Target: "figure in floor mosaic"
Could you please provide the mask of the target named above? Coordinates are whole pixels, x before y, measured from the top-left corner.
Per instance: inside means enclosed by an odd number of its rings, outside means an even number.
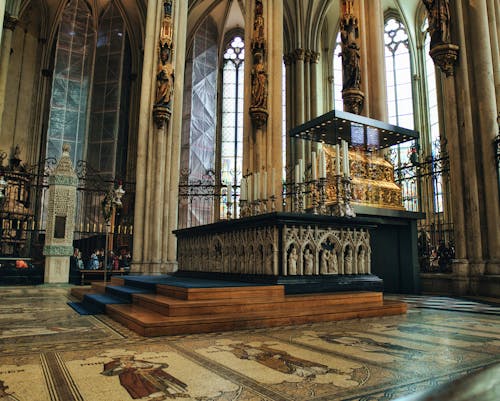
[[[113,358],[113,360],[105,364],[101,373],[106,376],[119,376],[120,383],[127,391],[133,399],[139,399],[150,396],[154,396],[154,401],[162,401],[171,398],[189,398],[187,391],[187,385],[164,370],[169,366],[164,363],[154,363],[147,361],[137,360],[132,356]]]

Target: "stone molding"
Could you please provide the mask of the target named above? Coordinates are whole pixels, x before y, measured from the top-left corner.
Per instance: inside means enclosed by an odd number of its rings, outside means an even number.
[[[60,175],[53,175],[51,176],[50,176],[48,181],[50,186],[51,185],[56,185],[67,186],[76,187],[78,184],[78,179],[75,175],[75,177]]]
[[[46,256],[71,256],[73,253],[73,246],[71,245],[45,245],[43,249],[43,254]]]

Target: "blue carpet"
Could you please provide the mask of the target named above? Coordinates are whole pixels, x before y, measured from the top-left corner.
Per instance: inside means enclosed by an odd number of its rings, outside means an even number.
[[[68,305],[75,310],[78,314],[83,315],[92,315],[96,314],[96,312],[90,309],[83,306],[82,303],[78,302],[67,302]]]
[[[125,278],[125,283],[128,285],[134,286],[136,282],[138,287],[142,284],[157,284],[168,285],[186,288],[212,288],[235,287],[262,286],[267,286],[270,284],[253,283],[237,281],[215,280],[205,279],[199,278],[179,277],[167,275],[160,276],[137,276]]]

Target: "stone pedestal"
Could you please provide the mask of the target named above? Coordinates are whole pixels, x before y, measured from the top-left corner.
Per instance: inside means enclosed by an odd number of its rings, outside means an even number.
[[[46,233],[45,243],[43,252],[45,256],[45,283],[67,283],[69,279],[70,256],[73,254],[73,239],[75,222],[76,190],[78,183],[78,179],[73,169],[69,153],[69,146],[64,144],[61,158],[56,168],[53,173],[49,178],[49,194]]]

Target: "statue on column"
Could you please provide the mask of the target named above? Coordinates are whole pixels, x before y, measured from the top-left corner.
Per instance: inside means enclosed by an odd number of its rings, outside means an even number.
[[[361,90],[360,48],[357,42],[359,35],[358,19],[353,13],[353,0],[343,0],[342,5],[342,15],[340,23],[341,46],[342,50],[340,56],[342,57],[343,85],[342,93],[345,111],[358,114],[362,111],[364,100],[364,94]]]
[[[458,58],[459,46],[455,44],[451,43],[450,24],[450,15],[449,0],[422,0],[428,12],[428,20],[429,24],[428,29],[431,38],[430,45],[430,55],[436,64],[446,76],[450,76],[454,75],[454,66]]]
[[[428,31],[431,37],[431,48],[439,44],[450,43],[450,34],[449,30],[450,18],[449,0],[422,0],[428,12],[428,18],[429,24]]]
[[[156,78],[156,86],[155,103],[153,107],[153,116],[158,128],[163,128],[165,121],[169,120],[171,113],[171,103],[174,87],[174,70],[172,62],[173,56],[173,34],[172,11],[172,0],[167,0],[163,3],[164,9],[164,14],[160,30],[160,34],[158,52],[158,62]]]
[[[266,47],[264,31],[264,10],[262,0],[256,0],[254,12],[254,21],[251,48],[253,57],[253,63],[251,77],[252,83],[250,108],[249,110],[252,121],[257,129],[262,128],[267,122],[268,115],[267,106],[267,73],[265,63],[265,57]]]

